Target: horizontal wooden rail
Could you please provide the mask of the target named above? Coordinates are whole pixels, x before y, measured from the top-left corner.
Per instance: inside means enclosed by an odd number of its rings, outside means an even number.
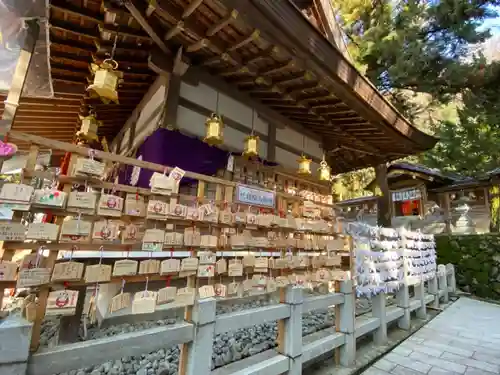
[[[28,365],[28,375],[51,375],[66,372],[70,369],[82,368],[129,356],[134,356],[180,344],[192,341],[194,334],[194,325],[187,323],[181,323],[172,326],[160,327],[134,332],[122,334],[117,336],[76,343],[43,350],[31,356]]]
[[[270,350],[228,365],[210,372],[209,366],[201,371],[188,375],[226,375],[261,374],[276,375],[284,373],[292,373],[298,361],[300,366],[345,345],[344,354],[348,350],[356,350],[355,339],[372,333],[376,338],[379,331],[393,321],[404,322],[410,311],[432,303],[447,291],[436,290],[434,295],[422,293],[410,300],[398,300],[398,304],[408,307],[388,306],[380,310],[378,302],[386,303],[385,295],[381,294],[375,297],[373,311],[360,316],[354,321],[348,316],[355,316],[352,291],[352,284],[341,285],[341,293],[314,297],[303,300],[300,293],[280,304],[219,315],[215,315],[216,302],[213,298],[196,303],[192,323],[185,323],[122,334],[117,336],[77,343],[43,350],[31,356],[28,365],[28,375],[52,375],[95,365],[126,356],[136,356],[178,344],[192,342],[190,360],[195,361],[201,356],[204,360],[211,358],[214,335],[277,320],[284,320],[301,324],[301,315],[317,308],[323,308],[336,304],[342,307],[340,327],[332,327],[309,335],[301,339],[301,335],[295,340],[291,340],[293,334],[301,334],[301,329],[297,329],[295,323],[287,326],[286,334],[285,342],[290,343],[290,347],[279,348],[280,353]],[[408,285],[403,285],[397,296],[407,296]],[[430,290],[437,284],[436,279],[427,281]],[[354,347],[349,344],[354,337]],[[351,321],[352,329],[346,322]],[[338,333],[337,328],[343,330]],[[295,352],[294,347],[300,349]]]
[[[279,304],[278,305],[262,307],[248,310],[241,311],[219,315],[215,323],[215,334],[222,333],[252,326],[264,323],[287,318],[290,317],[290,309],[288,305]]]
[[[344,301],[344,295],[340,293],[335,293],[322,296],[311,297],[304,300],[303,307],[302,309],[304,313],[316,310],[321,309],[327,308],[334,305],[341,305]]]
[[[83,147],[68,143],[50,139],[35,135],[12,130],[9,133],[9,138],[22,141],[49,148],[84,156],[89,156],[89,148]],[[135,166],[161,173],[165,172],[169,173],[173,168],[171,167],[132,158],[99,150],[94,150],[94,157],[97,159]],[[185,177],[209,183],[213,183],[231,187],[235,187],[239,184],[236,182],[188,171],[186,171]],[[302,198],[294,195],[281,192],[276,192],[277,196],[293,200],[302,200]],[[114,184],[100,182],[100,186],[104,188],[112,188]],[[123,187],[123,191],[127,191],[135,193],[139,189],[131,187],[127,188]],[[331,207],[334,205],[319,202],[315,202],[316,204]],[[71,182],[67,176],[63,176],[61,182]],[[45,174],[46,178],[50,178],[50,174]]]

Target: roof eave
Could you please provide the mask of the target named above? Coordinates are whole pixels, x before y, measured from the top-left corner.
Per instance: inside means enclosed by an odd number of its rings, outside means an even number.
[[[286,1],[263,0],[258,2],[253,2],[249,0],[223,0],[224,4],[238,9],[252,19],[252,23],[262,31],[268,39],[273,40],[286,46],[296,53],[297,57],[314,70],[322,73],[326,80],[332,81],[337,89],[336,95],[341,98],[344,102],[361,114],[400,139],[405,138],[409,141],[413,154],[430,149],[437,143],[438,139],[419,130],[403,117],[391,103],[387,101],[368,79],[361,74],[326,37],[310,23],[290,0]]]

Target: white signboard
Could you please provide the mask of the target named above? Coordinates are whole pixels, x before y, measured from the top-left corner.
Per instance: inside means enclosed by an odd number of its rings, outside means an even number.
[[[401,201],[413,200],[420,199],[421,197],[421,193],[420,189],[410,189],[408,190],[398,191],[392,192],[392,199],[394,202]]]
[[[250,205],[255,206],[259,206],[269,208],[275,208],[276,196],[275,191],[264,190],[243,185],[237,185],[236,192],[236,202]]]

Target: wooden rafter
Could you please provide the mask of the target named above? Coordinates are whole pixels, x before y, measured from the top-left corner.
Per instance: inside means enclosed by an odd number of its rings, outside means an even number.
[[[154,11],[154,7],[151,11],[147,5],[136,0],[125,0],[125,6],[130,13],[134,17],[144,30],[164,53],[170,53],[169,49],[161,37],[161,33],[158,31],[160,26],[152,23],[155,21],[148,17],[148,12],[150,15]]]
[[[369,119],[385,129],[391,136],[405,143],[413,149],[421,147],[428,148],[435,144],[436,140],[411,127],[368,81],[365,77],[361,76],[337,49],[333,48],[329,42],[308,23],[289,1],[282,1],[264,0],[256,2],[249,0],[223,0],[225,7],[238,9],[244,15],[243,19],[254,27],[260,28],[266,39],[271,43],[279,43],[288,53],[297,57],[297,61],[304,67],[309,67],[322,76],[328,86],[347,104],[363,117]]]

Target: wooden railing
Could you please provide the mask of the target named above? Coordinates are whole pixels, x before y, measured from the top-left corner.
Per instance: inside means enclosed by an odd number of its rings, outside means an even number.
[[[284,335],[281,346],[232,364],[230,374],[300,374],[303,366],[328,353],[333,354],[337,348],[339,364],[347,367],[353,365],[356,357],[356,340],[371,333],[377,345],[388,344],[387,327],[396,320],[400,328],[409,329],[411,316],[414,311],[418,319],[427,319],[427,305],[437,308],[441,302],[448,303],[449,292],[455,292],[455,276],[453,266],[449,265],[445,272],[439,273],[434,278],[415,286],[415,297],[409,298],[408,286],[403,285],[397,293],[396,306],[386,306],[386,293],[381,293],[373,298],[373,311],[355,318],[355,297],[351,280],[342,282],[340,292],[303,299],[302,288],[287,287],[284,301],[280,304],[224,314],[216,316],[216,299],[199,300],[194,308],[191,320],[171,326],[156,328],[100,339],[41,350],[29,358],[28,375],[51,375],[87,367],[129,356],[136,356],[182,343],[187,343],[186,373],[190,375],[210,375],[214,335],[277,320],[284,321]],[[302,314],[318,309],[328,308],[334,305],[339,308],[338,327],[334,327],[302,337]],[[216,369],[212,373],[217,374],[222,370]]]

